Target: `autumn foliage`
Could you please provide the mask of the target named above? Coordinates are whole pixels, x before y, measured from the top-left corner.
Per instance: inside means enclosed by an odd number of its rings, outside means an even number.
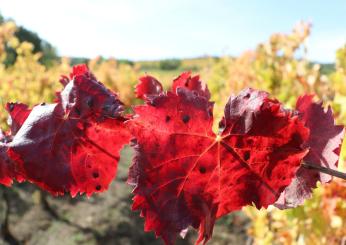
[[[9,187],[14,180],[31,182],[54,195],[85,193],[89,196],[96,192],[105,191],[115,176],[121,148],[130,142],[135,152],[127,183],[134,186],[133,210],[139,210],[145,221],[145,231],[152,230],[168,244],[173,244],[178,234],[184,235],[190,226],[199,230],[199,237],[196,243],[205,243],[211,238],[215,221],[222,216],[248,205],[255,205],[258,209],[273,204],[280,208],[290,208],[300,205],[311,193],[317,182],[326,183],[331,180],[330,176],[304,167],[303,162],[336,170],[345,127],[335,125],[332,109],[324,110],[321,103],[314,102],[312,95],[305,95],[299,98],[295,109],[288,109],[266,92],[248,88],[229,98],[217,131],[213,132],[213,103],[207,86],[201,82],[199,76],[193,76],[188,72],[183,73],[173,81],[171,90],[165,91],[158,80],[150,76],[142,77],[135,90],[138,98],[144,100],[145,104],[134,107],[134,114],[124,115],[123,105],[118,96],[98,81],[85,65],[75,66],[70,75],[61,77],[63,89],[56,93],[55,103],[35,105],[32,109],[21,103],[8,103],[6,107],[9,114],[10,129],[0,134],[0,183]]]

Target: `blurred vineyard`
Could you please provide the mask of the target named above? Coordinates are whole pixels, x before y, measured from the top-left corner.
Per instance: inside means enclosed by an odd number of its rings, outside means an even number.
[[[337,122],[346,125],[346,45],[336,52],[335,68],[327,71],[320,65],[307,60],[308,52],[306,41],[310,34],[311,26],[307,23],[300,23],[288,34],[274,34],[265,42],[257,46],[254,50],[248,51],[236,58],[228,57],[217,58],[213,57],[185,60],[173,63],[147,62],[126,63],[111,59],[96,58],[88,61],[88,65],[98,79],[104,83],[110,88],[118,92],[122,101],[127,105],[139,103],[134,96],[133,89],[139,77],[146,73],[155,76],[168,87],[172,79],[185,69],[201,75],[202,80],[206,81],[212,94],[212,99],[216,102],[215,107],[216,115],[220,117],[223,112],[223,108],[230,94],[234,94],[246,87],[251,87],[267,91],[284,103],[289,107],[293,107],[298,95],[306,93],[313,93],[317,95],[316,99],[321,100],[333,108],[337,117]],[[252,222],[248,230],[249,235],[253,237],[256,244],[346,244],[346,182],[334,178],[332,183],[316,189],[312,198],[306,202],[304,206],[289,210],[283,211],[273,208],[258,211],[251,207],[243,209],[245,213],[249,216]],[[44,102],[50,102],[54,100],[55,92],[61,87],[58,81],[61,74],[68,74],[71,69],[71,60],[67,58],[60,58],[48,66],[43,65],[40,61],[43,53],[35,52],[32,44],[26,41],[22,42],[15,36],[17,28],[15,23],[6,21],[0,25],[0,91],[1,107],[0,119],[2,127],[6,127],[7,116],[3,105],[9,101],[18,101],[32,105]],[[8,47],[16,51],[16,58],[13,64],[9,65],[5,63]],[[342,149],[342,158],[339,165],[340,170],[345,171],[346,143]]]

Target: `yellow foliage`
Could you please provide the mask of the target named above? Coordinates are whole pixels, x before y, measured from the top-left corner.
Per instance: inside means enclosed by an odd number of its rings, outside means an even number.
[[[249,234],[255,237],[255,244],[290,244],[294,245],[307,244],[311,244],[315,245],[324,244],[334,245],[341,244],[346,238],[346,206],[345,202],[346,194],[346,181],[336,180],[322,187],[317,188],[314,192],[313,198],[305,202],[304,205],[294,209],[284,210],[278,210],[273,207],[263,210],[258,211],[253,207],[244,208],[245,211],[253,221]]]

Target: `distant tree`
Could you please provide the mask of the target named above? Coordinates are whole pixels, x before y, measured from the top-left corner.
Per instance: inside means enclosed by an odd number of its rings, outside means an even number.
[[[71,57],[70,60],[70,64],[73,66],[79,64],[88,64],[89,60],[88,58],[80,57]]]
[[[135,63],[133,61],[126,59],[119,59],[116,61],[120,64],[124,64],[132,66],[134,66]]]
[[[42,51],[41,63],[48,67],[53,65],[54,63],[54,61],[58,60],[57,49],[48,42],[44,40],[41,40],[41,53]]]
[[[41,44],[42,42],[41,38],[35,33],[21,26],[19,26],[17,30],[16,34],[15,34],[19,41],[22,42],[26,41],[31,43],[34,47],[33,51],[34,53],[39,52],[43,51],[42,50]]]
[[[160,65],[160,69],[165,70],[174,70],[178,69],[181,65],[181,61],[178,59],[166,59],[161,61],[160,60],[159,67]]]
[[[22,42],[26,41],[32,43],[33,45],[33,51],[34,53],[41,52],[42,54],[42,58],[41,56],[40,62],[46,66],[51,66],[54,62],[58,58],[56,49],[48,42],[39,37],[37,33],[31,31],[22,26],[19,26],[15,34],[15,35],[21,43]],[[14,49],[10,47],[6,47],[7,57],[5,61],[3,62],[8,66],[14,64],[17,55]],[[0,14],[0,24],[1,24],[7,20]]]

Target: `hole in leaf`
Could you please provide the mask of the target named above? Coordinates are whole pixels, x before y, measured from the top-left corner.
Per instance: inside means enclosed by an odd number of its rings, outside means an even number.
[[[94,102],[93,103],[93,99],[92,98],[88,98],[87,103],[88,107],[92,107]]]
[[[39,105],[44,106],[47,104],[44,102],[43,102]]]
[[[12,112],[14,108],[14,103],[9,103],[9,111]]]
[[[75,108],[75,112],[79,117],[81,114],[81,113],[79,109],[77,108]]]
[[[244,96],[245,99],[249,99],[251,96],[249,93]]]
[[[94,188],[98,191],[101,190],[101,185],[98,185]]]
[[[245,153],[244,151],[244,160],[246,161],[250,159],[250,151],[246,151]]]
[[[107,104],[105,105],[101,108],[105,111],[109,111],[109,110],[111,106]]]
[[[211,118],[213,116],[213,112],[210,108],[210,110],[208,110],[208,114]]]
[[[183,115],[182,120],[185,124],[189,122],[190,118],[190,116],[188,115]]]
[[[93,174],[93,178],[98,178],[99,177],[99,173],[97,172],[93,172],[92,176]]]
[[[167,115],[165,119],[166,123],[168,123],[171,119],[171,117]]]
[[[293,135],[292,133],[292,138],[290,143],[293,143],[294,145],[295,142],[300,143],[302,142],[302,139],[300,134],[296,133],[294,133]]]
[[[254,140],[252,139],[247,139],[247,143],[248,145],[252,145],[254,142]]]
[[[199,172],[202,174],[206,173],[206,168],[202,166],[199,167]]]

